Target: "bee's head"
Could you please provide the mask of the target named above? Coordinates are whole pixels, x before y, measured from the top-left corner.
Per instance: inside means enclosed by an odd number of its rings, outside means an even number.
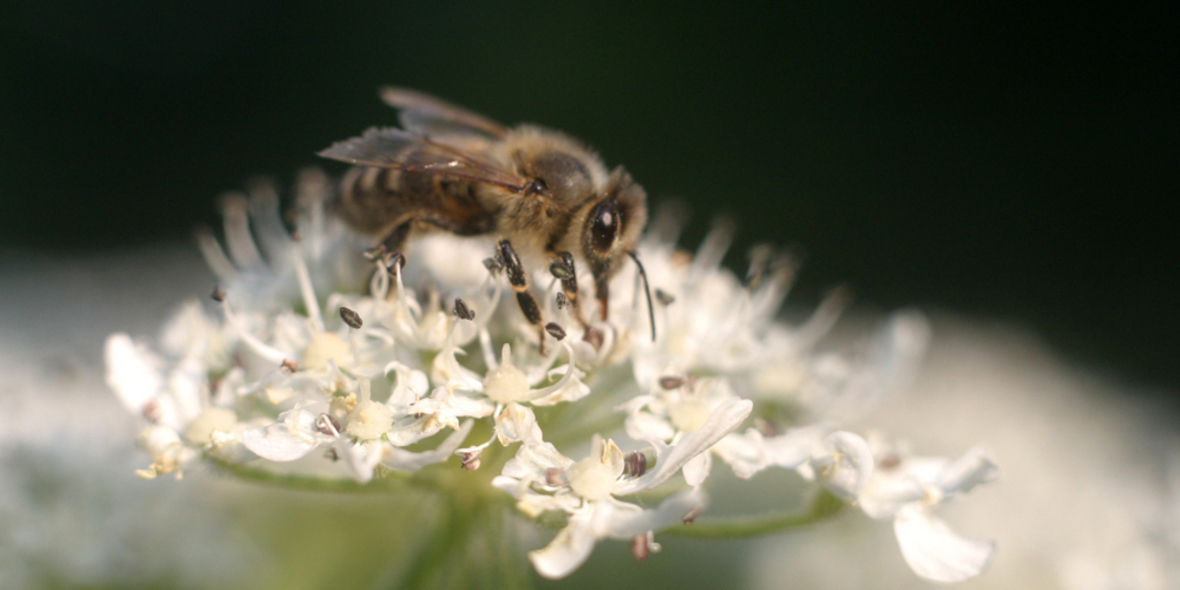
[[[595,200],[591,202],[583,223],[581,241],[582,250],[595,280],[599,298],[605,299],[606,283],[617,269],[622,258],[634,249],[647,220],[646,193],[622,167],[614,170],[602,194]]]

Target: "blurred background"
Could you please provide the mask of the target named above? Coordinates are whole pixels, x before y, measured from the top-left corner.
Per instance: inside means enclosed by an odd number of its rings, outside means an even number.
[[[880,3],[858,7],[809,3],[687,5],[675,2],[511,5],[476,2],[335,2],[317,6],[271,0],[211,0],[173,4],[140,0],[18,0],[0,5],[0,249],[85,254],[188,239],[195,224],[216,222],[215,196],[261,173],[287,182],[324,147],[370,126],[395,123],[395,113],[377,100],[376,87],[390,83],[426,90],[507,123],[531,121],[567,131],[599,149],[609,164],[625,164],[654,197],[683,197],[696,213],[684,243],[694,245],[717,213],[729,213],[742,224],[732,264],[756,241],[798,246],[808,255],[796,302],[813,302],[836,283],[852,286],[861,304],[882,309],[914,304],[1007,320],[1030,327],[1078,363],[1145,388],[1180,389],[1176,213],[1180,88],[1174,15],[1079,7],[1034,10],[969,3]]]

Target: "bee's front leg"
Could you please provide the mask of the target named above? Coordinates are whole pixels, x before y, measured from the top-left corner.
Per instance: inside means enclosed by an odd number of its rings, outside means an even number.
[[[562,291],[576,318],[584,329],[588,326],[583,316],[580,303],[575,263],[571,252],[560,252],[555,255],[559,258],[550,265],[550,271],[553,276],[561,281]]]
[[[497,244],[510,284],[515,292],[518,304],[526,319],[538,329],[539,354],[545,355],[545,329],[542,323],[542,315],[537,299],[531,291],[524,267],[508,239],[504,239]]]

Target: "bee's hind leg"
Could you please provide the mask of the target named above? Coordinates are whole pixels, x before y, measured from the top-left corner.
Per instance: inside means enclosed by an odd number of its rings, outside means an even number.
[[[498,242],[498,249],[504,264],[505,270],[511,286],[515,292],[518,304],[526,319],[538,329],[539,352],[541,356],[545,354],[545,329],[542,323],[542,316],[539,304],[536,298],[529,288],[529,284],[524,267],[510,242],[505,239]]]

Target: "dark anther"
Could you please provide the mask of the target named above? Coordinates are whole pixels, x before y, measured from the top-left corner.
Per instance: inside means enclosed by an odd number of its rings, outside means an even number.
[[[574,278],[575,276],[574,270],[563,261],[555,261],[550,265],[549,269],[552,275],[559,280],[569,280]]]
[[[901,462],[901,458],[897,453],[890,452],[882,456],[881,456],[876,459],[876,466],[882,469],[889,470],[897,467]]]
[[[335,448],[329,448],[324,452],[324,457],[330,461],[335,462],[339,461],[339,456]]]
[[[672,304],[675,300],[674,296],[659,288],[655,288],[655,297],[658,302],[665,307]]]
[[[570,305],[570,301],[563,291],[556,294],[556,302],[558,309],[564,309]]]
[[[682,519],[683,524],[688,525],[692,525],[703,510],[703,508],[699,507],[695,508],[686,514]]]
[[[323,434],[331,436],[339,435],[341,428],[339,421],[334,417],[326,413],[321,413],[316,419],[315,424],[317,431]]]
[[[160,419],[161,415],[160,405],[157,399],[152,399],[145,403],[141,411],[144,418],[153,423],[157,423]]]
[[[748,256],[750,260],[750,265],[746,277],[746,286],[751,290],[756,290],[761,284],[765,276],[766,271],[772,258],[773,250],[771,246],[767,244],[759,244],[750,249]]]
[[[558,324],[554,322],[550,322],[545,325],[545,330],[553,337],[559,341],[563,340],[566,336],[565,330]]]
[[[554,487],[562,485],[564,476],[564,471],[558,468],[548,468],[545,473],[545,481],[547,485]]]
[[[774,423],[762,418],[755,418],[754,425],[764,437],[770,438],[780,435],[780,430]]]
[[[220,303],[225,301],[226,294],[219,286],[215,286],[211,294],[211,298],[215,301]]]
[[[645,474],[647,470],[647,457],[642,451],[635,451],[626,455],[624,463],[624,472],[633,477],[639,477]]]
[[[659,383],[660,387],[666,390],[671,390],[676,389],[684,385],[685,381],[682,377],[674,376],[664,376],[659,378]]]
[[[351,309],[346,307],[341,307],[339,311],[341,318],[344,322],[347,325],[352,329],[360,329],[364,323],[358,313]]]
[[[298,364],[295,360],[287,358],[282,361],[281,365],[281,369],[285,371],[290,374],[292,374],[298,371]]]
[[[476,451],[460,453],[461,466],[468,471],[476,471],[481,465],[481,451]]]
[[[483,264],[488,271],[493,274],[503,269],[503,264],[497,255],[496,257],[490,257],[483,260]]]
[[[642,533],[632,538],[631,552],[634,558],[638,561],[644,561],[649,555],[652,549],[649,537],[647,533]]]
[[[583,336],[583,340],[591,345],[596,351],[602,348],[604,341],[604,334],[599,330],[592,327],[587,327]]]
[[[370,261],[376,261],[384,258],[387,253],[387,247],[383,244],[376,245],[376,246],[366,249],[363,254],[366,259]]]
[[[388,272],[392,275],[397,273],[404,269],[406,262],[405,256],[399,252],[394,252],[388,256],[386,264]]]
[[[455,298],[454,313],[459,319],[468,320],[473,320],[475,317],[475,312],[469,308],[465,302],[459,298]]]

